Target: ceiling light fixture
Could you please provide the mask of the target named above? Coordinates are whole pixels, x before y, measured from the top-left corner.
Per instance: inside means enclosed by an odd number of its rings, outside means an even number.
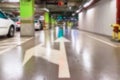
[[[8,2],[19,2],[19,0],[8,0]]]
[[[73,7],[69,6],[69,10],[72,10],[72,8]]]
[[[75,16],[75,13],[73,13],[72,16]]]
[[[79,8],[76,12],[77,13],[81,12],[80,11]]]
[[[45,10],[43,11],[49,12],[49,9],[45,8],[41,8],[40,10]]]
[[[83,8],[82,7],[80,8],[75,12],[77,13],[81,12]]]

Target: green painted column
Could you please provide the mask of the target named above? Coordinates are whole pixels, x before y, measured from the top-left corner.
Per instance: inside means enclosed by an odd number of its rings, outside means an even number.
[[[56,25],[56,21],[57,20],[53,19],[54,28]]]
[[[57,20],[54,20],[55,26],[56,28],[57,24]]]
[[[50,24],[49,26],[50,23],[50,19],[49,12],[45,12],[44,15],[45,23],[44,21],[45,25],[44,23],[44,29],[49,29]]]
[[[34,26],[34,0],[20,0],[20,13],[21,25],[21,29],[20,33],[21,31],[21,36],[24,37],[24,36],[27,37],[33,37],[35,33]]]
[[[54,27],[54,18],[51,18],[51,25],[53,29]]]

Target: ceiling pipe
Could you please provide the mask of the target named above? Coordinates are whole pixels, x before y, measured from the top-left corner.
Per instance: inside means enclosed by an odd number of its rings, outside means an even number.
[[[84,4],[83,5],[84,8],[88,7],[92,4],[94,0],[89,0],[91,1],[87,2]]]
[[[90,0],[87,5],[87,2],[85,6],[85,3],[83,7],[85,9],[87,9],[99,1],[101,0]]]
[[[90,1],[84,4],[82,4],[76,12],[76,13],[79,13],[83,11],[84,10],[86,10],[93,5],[99,1],[101,0],[90,0]],[[79,11],[80,12],[78,12],[78,11]]]

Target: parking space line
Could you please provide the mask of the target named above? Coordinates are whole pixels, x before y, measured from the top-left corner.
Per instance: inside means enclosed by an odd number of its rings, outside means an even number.
[[[20,44],[16,44],[20,46],[20,45],[25,43],[33,39],[33,37],[29,38],[28,38],[24,40],[23,38],[23,40],[21,39],[19,43]]]
[[[13,46],[5,49],[1,51],[0,50],[0,55],[16,47],[16,45]]]
[[[109,42],[105,40],[103,40],[94,36],[95,35],[89,35],[87,34],[88,37],[98,41],[106,44],[113,47],[120,47],[120,46],[117,45],[111,42]],[[86,34],[85,33],[85,35],[86,35]]]
[[[23,44],[31,40],[32,39],[34,38],[32,37],[30,38],[24,38],[12,39],[14,38],[3,41],[0,41],[1,42],[0,47],[0,55],[8,51],[9,51],[14,48],[21,45],[22,44]],[[13,40],[14,40],[14,41],[13,42]]]

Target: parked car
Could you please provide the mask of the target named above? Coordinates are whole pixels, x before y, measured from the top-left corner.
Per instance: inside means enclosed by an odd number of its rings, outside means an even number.
[[[8,17],[15,22],[15,26],[17,31],[19,30],[20,24],[20,17],[19,16],[17,17],[11,13],[9,12],[4,12],[7,17]]]
[[[13,14],[9,12],[4,12],[7,17],[8,17],[15,22],[19,19]]]
[[[42,28],[41,24],[39,20],[34,20],[34,26],[36,30],[41,30]]]
[[[41,30],[42,29],[41,22],[40,24],[39,20],[34,20],[34,24],[35,30]],[[20,25],[21,23],[19,18],[18,21],[16,23],[16,30],[19,31],[20,29]]]
[[[17,17],[17,19],[15,23],[16,25],[16,30],[19,31],[20,29],[20,17]]]
[[[5,35],[3,36],[7,35],[9,37],[13,37],[15,35],[15,31],[16,27],[15,29],[15,23],[9,18],[0,10],[0,36],[1,36]]]

